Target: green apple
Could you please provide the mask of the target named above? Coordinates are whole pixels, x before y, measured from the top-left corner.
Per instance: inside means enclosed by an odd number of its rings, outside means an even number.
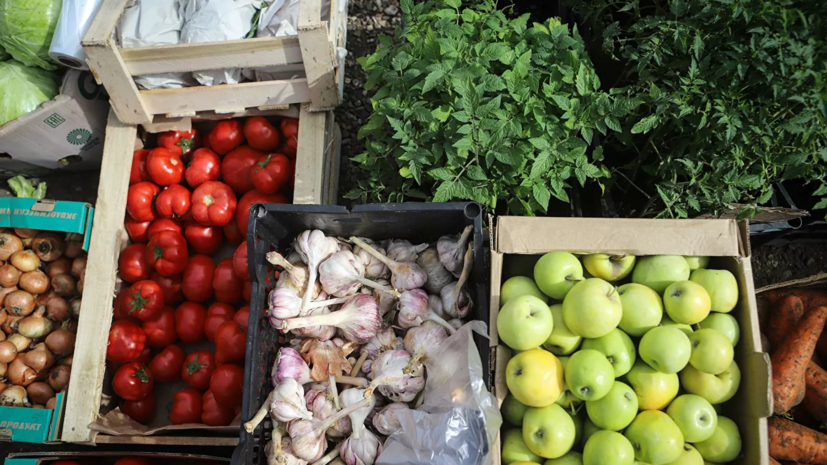
[[[581,349],[591,349],[596,350],[604,354],[613,367],[616,378],[623,376],[630,370],[636,359],[636,352],[634,344],[629,336],[619,329],[614,329],[608,334],[599,338],[589,339],[584,339],[582,344]]]
[[[706,268],[709,262],[709,257],[703,256],[684,256],[686,261],[689,266],[690,270],[695,270],[701,268]]]
[[[689,279],[690,273],[689,266],[683,256],[663,255],[655,256],[640,257],[632,275],[632,282],[645,285],[662,294],[667,287],[674,282],[681,281]]]
[[[583,465],[582,453],[571,451],[559,458],[546,460],[543,465]]]
[[[579,406],[584,402],[575,396],[566,388],[555,403],[570,412],[576,411]]]
[[[507,280],[502,284],[500,294],[500,307],[504,306],[508,301],[516,297],[526,295],[530,295],[536,297],[546,303],[548,302],[548,297],[542,293],[536,284],[531,278],[523,276],[515,276]]]
[[[571,253],[559,251],[547,253],[541,257],[535,265],[534,270],[534,279],[536,284],[543,293],[555,300],[563,300],[567,294],[575,284],[583,280],[583,268],[577,257]]]
[[[503,436],[502,451],[502,463],[509,464],[516,462],[540,462],[542,458],[530,450],[526,445],[523,439],[521,429],[516,428],[507,430]]]
[[[570,358],[569,356],[558,356],[558,359],[561,363],[564,369],[568,362]]]
[[[708,293],[711,299],[711,309],[716,312],[727,313],[733,310],[738,303],[739,295],[738,283],[734,275],[727,270],[698,269],[692,272],[690,280],[704,287]]]
[[[610,281],[616,281],[625,278],[632,270],[635,264],[636,257],[632,255],[611,255],[599,253],[587,255],[583,258],[583,264],[588,272],[594,277]]]
[[[683,451],[684,439],[680,429],[668,415],[660,411],[648,410],[640,413],[624,432],[625,437],[629,440],[635,451],[635,459],[654,465],[667,464],[678,459]]]
[[[541,349],[532,349],[518,354],[509,361],[506,368],[506,382],[510,393],[520,402],[530,407],[544,407],[554,403],[559,397],[565,387],[562,364],[553,354]]]
[[[522,431],[523,440],[531,451],[544,458],[558,458],[570,451],[574,444],[576,430],[574,422],[569,414],[559,405],[553,404],[546,407],[529,409],[525,416]]]
[[[688,336],[694,332],[693,328],[689,325],[676,323],[666,315],[664,315],[661,321],[660,326],[669,327],[674,327],[681,330],[685,334]]]
[[[691,281],[686,280],[673,283],[668,286],[664,292],[663,302],[667,313],[671,319],[677,323],[690,325],[699,323],[705,319],[709,314],[711,310],[711,303],[710,296],[702,286]]]
[[[509,393],[504,400],[500,410],[504,420],[514,426],[521,426],[525,413],[529,407],[518,401],[513,395]]]
[[[708,328],[716,330],[727,336],[733,346],[736,346],[740,338],[740,328],[736,320],[733,315],[713,312],[699,324],[700,328]]]
[[[612,431],[601,430],[593,434],[586,443],[583,452],[583,465],[634,465],[635,453],[632,445],[628,439],[619,433]]]
[[[641,284],[630,283],[622,285],[618,289],[622,306],[622,317],[618,326],[630,336],[639,337],[650,329],[659,325],[663,316],[663,306],[661,297],[652,289]]]
[[[696,443],[695,446],[705,460],[717,463],[721,463],[734,460],[740,453],[742,445],[741,437],[737,425],[731,419],[719,415],[717,428],[711,437],[704,441]]]
[[[723,403],[732,398],[739,388],[741,378],[740,369],[734,360],[729,367],[722,373],[715,375],[702,372],[689,364],[680,374],[680,378],[681,384],[685,391],[694,394],[701,396],[714,405]]]
[[[551,311],[544,301],[528,294],[510,299],[499,312],[497,319],[497,328],[500,339],[511,348],[519,350],[525,350],[541,346],[549,337],[553,329],[553,319]]]
[[[591,278],[577,283],[566,296],[563,302],[563,317],[567,326],[574,334],[588,338],[596,338],[607,334],[617,327],[622,317],[622,307],[617,290],[613,285],[599,278]]]
[[[580,412],[574,413],[570,411],[567,411],[571,417],[574,423],[575,427],[575,440],[574,444],[578,444],[581,440],[583,435],[584,427],[584,418],[588,416],[584,413],[581,414]]]
[[[729,339],[723,334],[711,328],[696,330],[690,337],[690,341],[692,345],[692,354],[690,358],[690,364],[695,368],[705,373],[716,375],[723,372],[731,365],[734,355],[734,349]]]
[[[585,349],[577,352],[571,356],[565,370],[565,379],[568,389],[578,398],[586,401],[597,400],[608,394],[615,379],[613,366],[601,352],[589,349]]]
[[[563,316],[563,308],[562,304],[557,304],[550,307],[553,321],[553,326],[552,331],[547,340],[543,343],[543,347],[558,356],[572,354],[580,345],[582,338],[572,332],[566,325]]]
[[[581,448],[585,446],[585,444],[592,435],[598,431],[602,430],[596,426],[590,419],[587,414],[584,418],[583,431],[583,435],[582,440],[580,443]]]
[[[652,368],[642,360],[638,360],[627,375],[626,378],[630,385],[634,390],[638,398],[638,402],[640,410],[660,410],[665,408],[676,396],[679,390],[680,386],[679,378],[677,374],[670,374],[662,373]]]
[[[675,399],[667,408],[666,412],[678,426],[683,434],[685,441],[693,443],[703,441],[711,437],[717,426],[718,420],[718,416],[713,406],[704,398],[693,394],[684,394]]]
[[[692,445],[688,444],[684,444],[683,451],[677,460],[670,463],[667,465],[704,465],[704,461],[701,455]]]
[[[690,341],[686,334],[677,328],[668,326],[659,326],[647,332],[641,339],[639,345],[639,353],[641,358],[654,369],[667,374],[678,373],[688,364],[692,350]]]
[[[638,412],[638,401],[637,396],[633,390],[623,382],[615,381],[609,393],[600,399],[586,402],[586,409],[589,417],[596,426],[605,430],[618,431],[623,429],[629,425],[634,419]]]

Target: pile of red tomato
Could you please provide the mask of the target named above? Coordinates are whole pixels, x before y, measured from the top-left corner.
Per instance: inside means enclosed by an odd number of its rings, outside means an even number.
[[[187,386],[174,394],[168,417],[171,424],[202,423],[211,426],[228,426],[241,407],[248,316],[251,285],[248,269],[246,237],[250,205],[257,203],[287,203],[294,172],[298,125],[298,119],[281,119],[281,132],[262,117],[219,121],[202,139],[197,129],[159,133],[156,148],[134,152],[125,225],[132,242],[119,256],[119,276],[128,285],[116,297],[106,359],[117,368],[113,380],[113,391],[122,398],[121,411],[139,423],[147,424],[156,414],[158,400],[154,390],[155,383],[185,382]],[[212,257],[225,242],[238,246],[233,256],[215,262]],[[178,342],[189,345],[198,344],[205,340],[215,344],[215,350],[192,350],[188,353]]]

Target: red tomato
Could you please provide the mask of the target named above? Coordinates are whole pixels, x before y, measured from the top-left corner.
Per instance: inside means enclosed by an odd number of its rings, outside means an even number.
[[[242,361],[245,359],[247,333],[245,327],[233,321],[228,321],[220,325],[215,333],[216,355],[216,360],[219,365],[227,363]]]
[[[183,181],[185,167],[180,155],[163,147],[159,147],[152,150],[149,155],[147,161],[147,165],[148,171],[154,182],[160,186],[168,186],[173,184],[177,184]]]
[[[213,393],[216,401],[226,407],[234,408],[241,405],[243,390],[243,381],[244,369],[234,364],[225,364],[215,369],[210,379],[209,388]]]
[[[194,302],[204,302],[210,299],[213,295],[213,291],[212,284],[216,268],[215,264],[209,256],[201,255],[193,255],[190,259],[183,273],[182,291],[187,299]]]
[[[164,305],[164,297],[162,289],[156,282],[149,280],[141,280],[131,285],[128,293],[123,301],[123,306],[128,314],[142,321],[151,321],[157,319],[160,315]]]
[[[180,380],[186,354],[184,350],[179,345],[169,345],[154,357],[149,364],[149,368],[155,376],[156,381],[161,382],[175,382]]]
[[[141,353],[141,355],[136,359],[132,361],[134,361],[140,363],[147,366],[151,358],[152,352],[150,348],[146,347]]]
[[[129,293],[129,288],[125,287],[117,295],[113,304],[113,318],[115,321],[120,320],[126,320],[134,323],[139,325],[143,322],[129,315],[123,305],[123,301]]]
[[[193,192],[192,203],[192,213],[195,220],[204,225],[222,226],[231,221],[236,211],[237,203],[236,197],[231,188],[227,185],[218,181],[209,181],[202,184]]]
[[[172,231],[183,235],[183,227],[182,222],[178,219],[164,218],[160,218],[151,223],[147,232],[148,239],[152,238],[156,234],[163,231]]]
[[[211,255],[216,253],[223,242],[223,231],[221,227],[217,226],[205,226],[193,221],[185,223],[184,234],[193,251],[199,254]]]
[[[163,276],[170,276],[178,274],[182,272],[186,266],[189,257],[186,240],[182,234],[171,231],[162,231],[152,236],[146,247],[146,256],[147,260],[156,271]]]
[[[156,465],[157,463],[156,461],[150,460],[140,457],[124,457],[117,461],[114,465]]]
[[[209,388],[211,378],[216,368],[215,358],[212,352],[202,350],[190,353],[185,360],[181,375],[183,380],[193,388],[201,390],[205,390]]]
[[[234,253],[233,258],[233,267],[234,271],[238,277],[244,280],[249,280],[250,278],[247,257],[247,241],[245,241],[241,244],[240,244]]]
[[[159,348],[168,346],[174,342],[178,337],[176,332],[175,323],[175,311],[172,307],[164,306],[158,317],[154,320],[143,322],[141,326],[146,336],[147,343],[150,347]],[[163,381],[161,378],[159,381]]]
[[[193,302],[184,302],[175,310],[175,328],[179,337],[183,342],[192,344],[193,343],[199,342],[205,338],[204,327],[206,316],[206,310],[203,305]]]
[[[247,140],[248,145],[254,149],[266,152],[271,151],[277,148],[281,141],[281,136],[278,130],[270,124],[266,118],[259,116],[254,116],[247,119],[244,124],[243,129],[244,134]]]
[[[251,175],[252,183],[257,191],[267,194],[272,194],[283,190],[288,184],[288,182],[293,175],[290,160],[283,154],[276,153],[274,154],[268,154],[251,167]]]
[[[246,237],[248,228],[249,215],[250,207],[255,203],[278,203],[282,204],[289,203],[287,197],[282,194],[264,194],[257,191],[249,191],[239,200],[236,212],[236,219],[237,225],[242,234]]]
[[[134,220],[131,216],[127,215],[125,221],[125,228],[130,238],[133,243],[146,243],[148,240],[148,230],[152,222],[148,221],[142,222]]]
[[[118,263],[119,268],[118,270],[120,278],[129,283],[133,283],[150,278],[151,268],[146,260],[144,244],[137,243],[129,246],[121,252]]]
[[[244,142],[244,137],[241,124],[238,120],[224,120],[217,123],[210,132],[208,136],[209,142],[209,146],[217,153],[221,155],[226,154],[237,147]]]
[[[157,136],[157,145],[167,149],[182,156],[190,153],[200,146],[200,138],[197,130],[193,128],[189,131],[168,131],[161,133]]]
[[[228,304],[224,303],[216,302],[209,307],[207,311],[207,316],[204,325],[204,331],[207,338],[210,342],[215,342],[215,332],[221,324],[227,321],[231,321],[235,312],[234,308]]]
[[[201,421],[208,426],[226,426],[230,424],[235,417],[235,413],[233,407],[225,407],[217,402],[211,390],[207,390],[203,395],[202,400],[203,400]]]
[[[188,189],[179,184],[174,184],[168,187],[157,196],[156,203],[156,210],[160,218],[182,217],[190,211],[191,205],[191,194]]]
[[[136,324],[130,321],[124,320],[119,320],[112,323],[109,333],[106,351],[106,360],[118,363],[122,363],[139,358],[146,345],[146,336],[142,329]]]
[[[169,419],[171,423],[177,425],[191,423],[200,423],[202,411],[202,396],[199,391],[191,387],[187,387],[179,391],[174,394],[172,407],[169,414]]]
[[[281,151],[289,157],[294,158],[296,157],[298,141],[299,123],[298,119],[286,118],[281,120],[280,125],[281,130],[284,137],[284,143]]]
[[[152,391],[144,397],[135,401],[123,401],[120,407],[120,410],[135,421],[142,424],[146,424],[150,422],[154,416],[157,404],[157,399],[156,394]],[[53,464],[57,462],[50,462]]]
[[[248,303],[251,302],[252,284],[253,283],[249,280],[245,280],[243,284],[243,296],[244,300],[248,302]]]
[[[145,149],[142,149],[134,151],[133,156],[129,182],[129,185],[131,185],[152,180],[147,170],[147,158],[150,151]]]
[[[126,211],[135,220],[141,222],[152,221],[156,219],[157,215],[154,205],[154,201],[160,190],[158,186],[150,182],[141,182],[130,186],[128,191]]]
[[[231,187],[239,195],[243,194],[254,189],[250,171],[250,168],[266,155],[247,146],[240,146],[225,156],[222,161],[221,172],[223,181]]]
[[[120,367],[117,371],[113,379],[112,384],[114,392],[123,399],[133,401],[139,400],[147,395],[151,392],[154,385],[154,377],[150,369],[138,362],[130,362]]]
[[[215,292],[215,297],[218,301],[232,304],[242,299],[243,281],[237,276],[233,270],[232,258],[229,257],[222,260],[216,268],[213,279],[212,285]]]
[[[189,186],[194,189],[205,182],[210,181],[218,181],[220,178],[220,169],[221,161],[218,155],[210,149],[204,148],[200,148],[194,152],[190,163],[185,172],[185,178]]]
[[[164,294],[164,301],[166,305],[176,305],[185,299],[182,290],[182,282],[183,276],[180,274],[167,277],[160,275],[157,271],[153,271],[150,277],[151,280],[159,284]]]
[[[242,307],[237,311],[233,317],[233,321],[241,325],[246,329],[248,328],[249,314],[249,305]]]
[[[224,235],[228,242],[234,245],[238,245],[244,240],[244,236],[243,236],[238,228],[236,221],[235,222],[235,218],[223,227]]]

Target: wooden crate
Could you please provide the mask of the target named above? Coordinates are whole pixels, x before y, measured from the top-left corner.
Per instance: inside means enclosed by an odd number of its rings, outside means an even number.
[[[101,404],[106,364],[105,356],[109,330],[113,314],[113,300],[121,284],[118,275],[118,256],[129,243],[124,223],[133,151],[142,147],[138,126],[121,123],[113,109],[109,115],[101,170],[101,174],[88,260],[96,265],[87,269],[82,306],[69,390],[72,394],[66,404],[61,440],[65,442],[128,443],[135,444],[236,445],[239,437],[157,436],[112,436],[99,434],[88,427],[96,420]],[[294,203],[307,204],[335,204],[339,162],[339,136],[332,112],[310,112],[302,108],[299,114],[299,128]],[[198,120],[259,115],[266,116],[276,112],[253,110],[230,115],[222,115],[211,112],[196,115]],[[189,123],[185,120],[164,120],[142,128],[149,132],[158,132]]]
[[[122,123],[133,124],[151,123],[157,115],[173,117],[192,116],[199,112],[215,110],[219,113],[235,113],[251,109],[268,110],[280,105],[310,102],[310,111],[322,111],[334,108],[341,102],[345,70],[337,64],[336,47],[346,47],[347,1],[342,15],[337,7],[340,0],[331,1],[330,21],[322,21],[322,0],[301,0],[297,37],[261,38],[214,42],[125,48],[117,48],[113,33],[128,0],[104,0],[82,43],[90,68],[98,83],[103,84],[109,94],[112,107]],[[254,68],[277,67],[286,71],[303,71],[304,78],[170,89],[139,90],[132,76],[236,68]]]

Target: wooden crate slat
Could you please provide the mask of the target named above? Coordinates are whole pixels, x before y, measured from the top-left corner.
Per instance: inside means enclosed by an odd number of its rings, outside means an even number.
[[[321,111],[331,109],[339,104],[338,80],[336,74],[336,54],[334,44],[329,37],[329,29],[326,22],[321,22],[321,0],[302,0],[299,11],[298,26],[298,37],[301,49],[310,95],[310,111]],[[331,22],[336,18],[331,17]]]
[[[294,193],[293,204],[310,204],[325,203],[324,188],[325,152],[327,141],[326,133],[328,117],[326,112],[310,112],[304,105],[299,116],[298,149],[296,164]]]
[[[112,34],[122,13],[127,4],[128,0],[104,0],[94,18],[82,40],[82,45],[97,43],[111,40]]]

